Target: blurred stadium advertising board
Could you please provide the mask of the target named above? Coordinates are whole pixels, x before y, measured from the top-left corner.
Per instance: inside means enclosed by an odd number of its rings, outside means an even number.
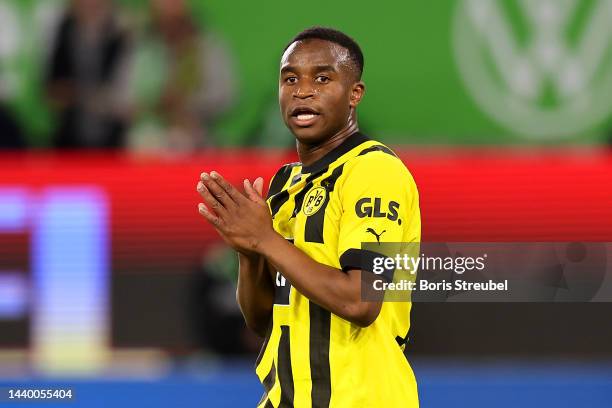
[[[0,162],[0,325],[11,325],[13,337],[3,335],[1,347],[25,347],[31,345],[35,365],[42,370],[95,371],[103,367],[111,349],[128,345],[160,346],[152,336],[149,344],[131,344],[116,325],[123,319],[123,327],[130,326],[133,319],[151,318],[122,311],[111,286],[124,277],[143,277],[140,286],[153,285],[154,276],[187,275],[200,265],[205,250],[220,240],[212,229],[200,219],[197,210],[199,199],[195,186],[201,171],[215,169],[237,186],[244,178],[262,175],[268,180],[281,164],[295,160],[293,153],[278,151],[236,150],[209,152],[187,157],[156,158],[118,154],[57,153],[1,154]],[[612,177],[612,156],[605,151],[556,149],[543,151],[518,149],[397,150],[412,172],[420,189],[424,241],[432,242],[496,242],[530,242],[612,241],[612,206],[609,181]]]

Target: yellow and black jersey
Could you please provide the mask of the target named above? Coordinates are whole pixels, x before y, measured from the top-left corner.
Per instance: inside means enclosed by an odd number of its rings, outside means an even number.
[[[418,407],[417,385],[412,371],[403,352],[409,328],[410,302],[384,302],[378,317],[369,327],[362,328],[329,312],[302,295],[278,272],[275,281],[275,300],[271,327],[256,363],[256,372],[266,391],[258,407],[360,407]],[[267,200],[272,215],[275,230],[316,261],[343,270],[362,269],[360,258],[362,242],[419,242],[421,225],[417,188],[412,177],[400,159],[387,147],[356,132],[340,145],[309,167],[296,163],[283,166],[271,181]]]

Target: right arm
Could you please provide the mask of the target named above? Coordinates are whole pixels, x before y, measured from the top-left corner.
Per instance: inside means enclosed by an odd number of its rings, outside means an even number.
[[[247,326],[256,333],[262,337],[264,337],[272,316],[273,305],[274,301],[274,288],[269,264],[264,257],[258,254],[244,254],[238,251],[239,261],[239,273],[236,297]]]
[[[274,301],[274,280],[276,272],[272,270],[271,266],[263,256],[254,252],[237,250],[239,261],[239,269],[236,299],[245,320],[246,325],[257,334],[264,337],[271,321]],[[204,199],[208,202],[216,202],[204,184],[201,179],[197,188]],[[261,196],[263,188],[263,180],[260,176],[254,182],[252,188]],[[227,242],[226,238],[213,222],[216,229]],[[217,206],[218,212],[223,210]]]
[[[259,254],[253,252],[245,253],[238,251],[239,261],[239,273],[236,297],[247,326],[261,337],[265,337],[266,332],[271,321],[274,301],[274,296],[275,290],[273,280],[274,276],[270,265],[264,257]],[[257,178],[253,186],[260,195],[263,190],[263,178]]]

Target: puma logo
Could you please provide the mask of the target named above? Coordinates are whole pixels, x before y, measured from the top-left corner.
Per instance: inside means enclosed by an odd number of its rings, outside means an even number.
[[[376,233],[376,231],[372,228],[367,228],[366,232],[368,232],[372,234],[376,237],[378,243],[380,246],[380,237],[383,236],[381,235],[387,231],[385,230],[384,230],[380,233]]]

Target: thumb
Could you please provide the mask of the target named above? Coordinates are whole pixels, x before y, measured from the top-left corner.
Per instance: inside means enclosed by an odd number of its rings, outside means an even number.
[[[247,196],[251,201],[258,203],[265,203],[259,192],[253,186],[248,179],[245,179],[243,185],[244,183],[244,189]]]

